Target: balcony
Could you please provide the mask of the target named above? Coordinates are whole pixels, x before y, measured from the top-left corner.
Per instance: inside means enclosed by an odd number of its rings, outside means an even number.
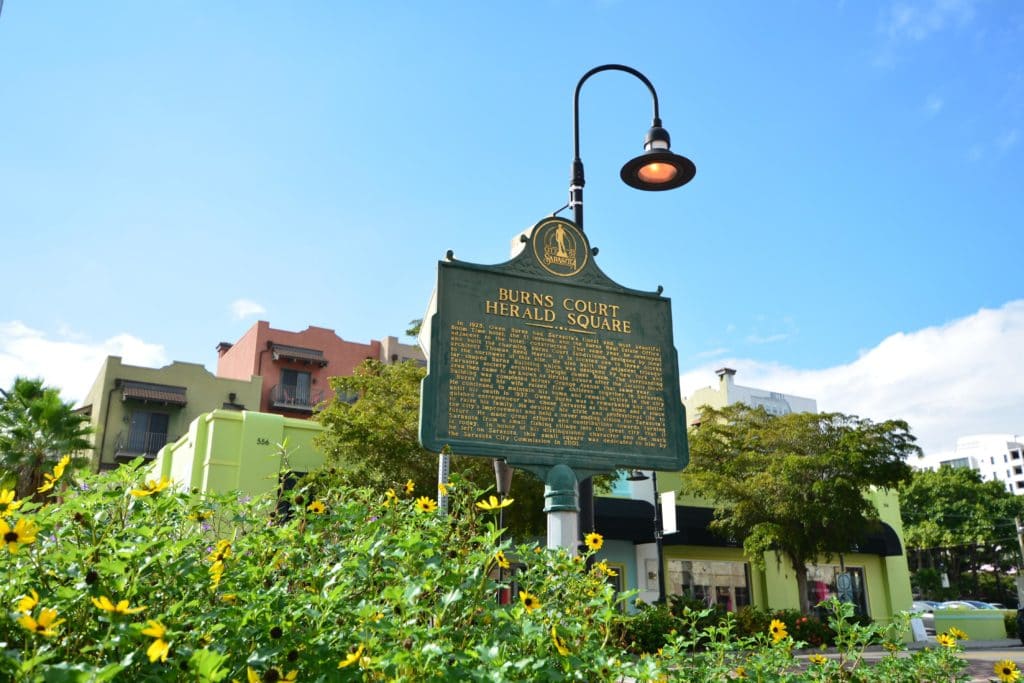
[[[150,460],[154,458],[159,450],[168,442],[168,434],[164,432],[152,432],[132,430],[126,433],[119,433],[116,440],[114,456],[116,460],[127,461],[140,456]]]
[[[324,400],[324,391],[313,392],[310,388],[293,385],[285,385],[279,384],[272,387],[270,394],[270,403],[271,407],[283,410],[299,412],[312,413],[316,405]]]

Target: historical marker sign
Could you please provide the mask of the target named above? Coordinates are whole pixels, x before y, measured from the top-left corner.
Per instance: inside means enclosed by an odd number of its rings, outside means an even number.
[[[568,219],[550,218],[537,223],[523,252],[506,263],[488,266],[450,260],[438,263],[437,313],[432,317],[428,376],[424,380],[420,430],[423,446],[437,452],[447,445],[457,454],[505,458],[511,465],[537,469],[565,463],[580,475],[620,468],[682,469],[688,461],[684,411],[679,391],[677,358],[673,343],[670,300],[658,294],[627,289],[612,281],[598,268],[585,235]]]

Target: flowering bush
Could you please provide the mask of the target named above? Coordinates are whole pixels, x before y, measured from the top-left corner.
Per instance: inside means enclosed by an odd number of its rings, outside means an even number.
[[[72,472],[61,472],[46,492],[46,504],[9,500],[4,507],[0,559],[0,681],[248,681],[443,680],[461,681],[660,680],[721,681],[745,672],[773,672],[762,680],[826,680],[817,675],[842,663],[810,664],[792,654],[798,645],[777,619],[755,637],[737,637],[733,620],[698,630],[693,626],[709,615],[691,611],[681,618],[691,626],[669,634],[661,654],[631,654],[622,643],[622,600],[606,581],[611,569],[600,561],[591,566],[565,552],[503,542],[495,520],[505,501],[478,500],[465,481],[448,486],[449,514],[434,509],[433,499],[400,484],[384,492],[335,486],[322,475],[285,494],[288,514],[280,514],[277,500],[191,494],[130,467],[75,480]],[[888,638],[895,643],[897,632],[850,625],[841,618],[835,627],[848,651]],[[957,661],[955,644],[884,665],[934,671]],[[506,605],[497,600],[499,568],[505,581],[515,568],[512,601]],[[588,545],[599,548],[603,540],[595,535]],[[901,680],[924,680],[908,671]],[[857,676],[872,680],[867,666]]]

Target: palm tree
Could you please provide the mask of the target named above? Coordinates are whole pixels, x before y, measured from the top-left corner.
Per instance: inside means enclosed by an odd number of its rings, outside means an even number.
[[[16,478],[15,488],[18,498],[31,497],[42,483],[44,471],[50,469],[46,464],[68,454],[72,455],[93,448],[88,436],[92,431],[88,416],[74,412],[72,403],[61,401],[58,388],[43,387],[43,380],[17,377],[10,391],[0,391],[3,395],[0,399],[0,479],[7,477]]]

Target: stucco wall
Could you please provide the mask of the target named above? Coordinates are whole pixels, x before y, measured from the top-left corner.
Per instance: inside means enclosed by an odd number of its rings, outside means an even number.
[[[221,407],[230,400],[230,395],[235,394],[234,402],[252,409],[258,406],[263,382],[258,378],[242,380],[216,377],[199,364],[176,361],[162,368],[150,368],[123,364],[120,357],[110,356],[104,362],[96,379],[83,404],[90,406],[90,421],[94,429],[93,468],[113,466],[118,437],[128,434],[132,412],[141,410],[168,414],[168,442],[172,442],[187,431],[189,423],[201,414]],[[186,388],[186,404],[182,406],[155,404],[123,399],[117,380],[135,381]]]

